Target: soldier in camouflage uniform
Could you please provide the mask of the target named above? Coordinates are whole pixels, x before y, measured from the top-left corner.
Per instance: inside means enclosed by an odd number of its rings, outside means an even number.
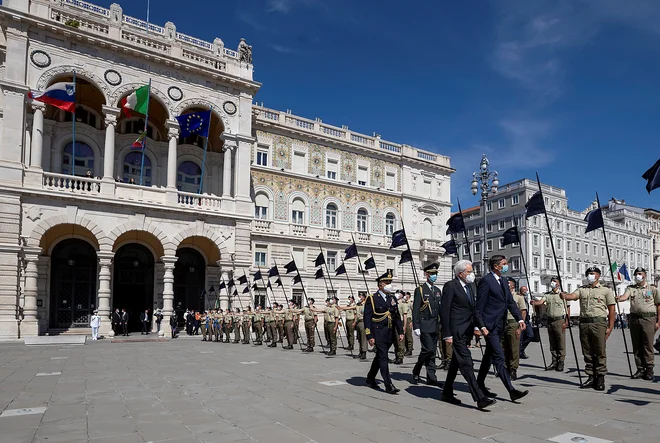
[[[239,308],[236,308],[235,312],[232,317],[232,322],[234,330],[234,339],[233,343],[236,344],[240,343],[240,333],[242,325],[242,319],[243,317],[241,312]]]
[[[253,319],[253,323],[255,331],[256,337],[254,344],[259,346],[262,345],[264,326],[264,315],[260,305],[255,306],[255,313]]]
[[[558,277],[553,277],[550,282],[551,290],[543,295],[540,300],[532,300],[531,304],[535,306],[546,306],[546,317],[552,363],[546,368],[549,370],[564,371],[564,363],[566,351],[565,334],[565,330],[569,326],[570,310],[570,306],[566,305],[566,312],[565,309],[565,303],[560,297],[560,281]]]
[[[520,352],[519,353],[521,330],[519,327],[519,323],[513,316],[511,312],[507,312],[505,328],[502,338],[502,346],[505,356],[505,361],[511,380],[517,380],[517,369],[519,368]],[[520,312],[522,318],[524,321],[527,313],[526,305],[524,298],[516,291],[514,279],[509,278],[508,281],[510,291],[517,306]]]

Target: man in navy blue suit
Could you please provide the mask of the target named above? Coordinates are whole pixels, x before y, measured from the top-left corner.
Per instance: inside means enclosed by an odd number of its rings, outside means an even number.
[[[497,396],[485,387],[485,380],[492,362],[499,377],[509,393],[511,400],[516,401],[527,395],[528,391],[521,391],[514,388],[511,382],[509,374],[505,366],[505,359],[503,350],[501,346],[501,337],[504,331],[505,322],[507,311],[511,312],[515,320],[519,322],[520,329],[525,330],[525,323],[509,289],[506,277],[502,275],[508,273],[508,266],[506,258],[501,255],[494,255],[489,261],[490,272],[479,282],[477,293],[477,311],[489,333],[484,337],[487,345],[478,374],[477,380],[480,390],[488,397],[493,398]]]

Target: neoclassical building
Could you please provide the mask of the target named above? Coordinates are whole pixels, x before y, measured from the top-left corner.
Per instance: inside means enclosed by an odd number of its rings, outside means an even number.
[[[105,320],[115,308],[126,308],[136,322],[142,310],[162,308],[167,322],[172,312],[208,308],[218,302],[222,308],[302,298],[302,285],[291,286],[291,279],[282,277],[284,288],[266,292],[263,282],[238,296],[217,289],[221,282],[296,259],[308,294],[322,299],[327,290],[324,280],[314,280],[313,262],[321,249],[327,256],[330,269],[341,264],[344,250],[355,238],[362,260],[373,252],[380,272],[392,267],[401,286],[413,289],[411,266],[398,266],[398,251],[389,251],[391,232],[405,225],[417,265],[439,259],[448,278],[450,262],[441,258],[445,223],[449,215],[451,163],[447,157],[352,131],[252,104],[260,84],[253,79],[252,49],[242,40],[234,51],[218,38],[210,43],[177,31],[173,22],[158,26],[123,14],[121,6],[114,4],[108,9],[78,0],[5,0],[1,8],[0,128],[0,340],[88,327],[90,313],[97,308]],[[76,113],[72,114],[27,98],[28,91],[42,91],[56,82],[72,82],[76,83]],[[130,147],[145,127],[144,116],[122,112],[122,101],[134,91],[151,83],[145,154]],[[176,117],[186,113],[209,110],[212,114],[206,153],[203,137],[181,137]],[[349,278],[333,278],[333,290],[343,299],[352,291],[375,290],[372,270],[366,287],[354,260],[347,264]],[[102,332],[109,332],[109,322],[104,320]]]

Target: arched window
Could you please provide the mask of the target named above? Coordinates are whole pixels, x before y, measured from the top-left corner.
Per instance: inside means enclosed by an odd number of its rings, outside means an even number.
[[[80,105],[76,107],[75,113],[76,117],[76,122],[86,124],[95,128],[97,127],[97,117],[95,112],[89,110],[84,107]],[[72,120],[73,114],[69,112],[62,111],[64,114],[64,121],[69,122]]]
[[[360,232],[365,233],[367,232],[368,220],[368,213],[366,209],[362,208],[357,211],[357,231]]]
[[[386,214],[385,221],[385,235],[390,236],[392,235],[396,228],[396,218],[394,214],[390,212]]]
[[[179,166],[177,172],[177,190],[185,192],[196,193],[199,191],[199,187],[201,180],[201,168],[195,163],[191,161],[184,161]]]
[[[337,223],[338,207],[333,203],[327,204],[326,211],[325,224],[326,228],[335,229],[337,228]]]
[[[268,219],[268,211],[270,202],[268,196],[264,193],[258,193],[255,197],[255,218],[264,220]]]
[[[141,152],[132,151],[125,156],[123,164],[123,183],[130,183],[139,184],[140,182],[141,169],[143,168],[142,177],[142,182],[144,186],[152,186],[152,169],[150,159],[145,154],[144,159],[144,164],[142,164],[143,156]]]
[[[303,225],[305,221],[304,219],[305,209],[305,204],[303,200],[299,198],[293,200],[291,208],[291,222],[294,224]]]
[[[122,124],[122,134],[141,134],[144,130],[145,122],[143,118],[138,118],[125,121]],[[154,128],[150,122],[147,128],[147,137],[153,140],[159,140],[158,133]],[[154,138],[154,132],[157,135]]]
[[[64,148],[62,159],[62,174],[70,175],[74,171],[76,176],[93,176],[94,170],[94,152],[90,146],[82,142],[76,142],[75,149],[75,168],[73,167],[74,163],[73,143],[69,142]]]
[[[432,222],[429,218],[425,218],[423,224],[423,238],[426,239],[432,239],[433,237],[433,226]]]

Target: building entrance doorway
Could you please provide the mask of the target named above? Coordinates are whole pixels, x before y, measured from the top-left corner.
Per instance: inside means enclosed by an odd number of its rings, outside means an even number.
[[[133,243],[122,246],[116,253],[114,260],[113,299],[112,311],[126,309],[129,315],[129,332],[141,331],[140,314],[147,308],[151,317],[154,307],[154,260],[152,252],[142,244]]]
[[[175,253],[178,258],[174,270],[174,306],[180,325],[186,324],[184,314],[187,309],[191,309],[195,311],[200,311],[204,310],[205,304],[205,278],[206,264],[202,255],[194,249],[190,248],[181,248]]]

